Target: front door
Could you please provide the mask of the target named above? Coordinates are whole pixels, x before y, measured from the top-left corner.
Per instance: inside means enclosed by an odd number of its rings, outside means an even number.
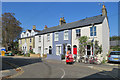
[[[53,47],[49,46],[49,54],[52,54],[52,48]]]
[[[77,55],[77,46],[75,44],[73,47],[73,54],[76,55]]]
[[[91,55],[91,49],[90,45],[87,45],[87,55]]]

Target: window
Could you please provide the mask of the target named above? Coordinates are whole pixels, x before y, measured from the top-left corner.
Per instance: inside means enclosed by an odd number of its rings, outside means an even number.
[[[94,36],[96,36],[96,26],[92,27],[90,27],[90,36],[93,36],[93,31],[94,33]],[[93,30],[94,27],[94,31]]]
[[[25,41],[26,43],[26,38]]]
[[[27,36],[28,38],[28,34],[27,32]]]
[[[47,41],[50,41],[50,34],[47,34]]]
[[[20,44],[22,44],[22,40],[20,40]]]
[[[61,46],[56,46],[56,55],[60,55],[61,53]]]
[[[64,40],[68,40],[68,31],[64,31]]]
[[[41,42],[41,36],[39,36],[39,42]]]
[[[25,45],[25,49],[26,51],[26,47]]]
[[[24,35],[21,36],[24,37]]]
[[[58,35],[59,37],[58,33],[55,33],[55,41],[58,41],[59,39],[59,38]]]
[[[30,39],[30,44],[32,41],[30,37]]]
[[[32,49],[32,46],[31,45],[29,51],[33,50]]]
[[[78,29],[76,31],[76,37],[80,37],[81,35],[81,31],[82,30]]]

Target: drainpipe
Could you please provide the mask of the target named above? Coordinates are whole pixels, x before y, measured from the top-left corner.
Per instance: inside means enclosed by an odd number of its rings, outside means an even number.
[[[44,34],[43,36],[43,53],[42,58],[44,54]]]
[[[73,51],[72,48],[73,50],[72,43],[72,28],[71,31],[71,52],[73,56]]]
[[[92,24],[93,34],[93,57],[94,55],[94,24]]]

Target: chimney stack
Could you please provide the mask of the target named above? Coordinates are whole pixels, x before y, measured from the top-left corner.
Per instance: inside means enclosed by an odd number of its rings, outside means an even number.
[[[37,26],[33,25],[33,29],[36,29],[36,27]]]
[[[65,17],[61,18],[60,17],[59,25],[66,24],[66,22],[64,18]]]
[[[103,5],[102,12],[102,16],[104,16],[104,14],[107,18],[107,11],[105,5]]]
[[[45,25],[44,29],[47,29],[47,25]]]

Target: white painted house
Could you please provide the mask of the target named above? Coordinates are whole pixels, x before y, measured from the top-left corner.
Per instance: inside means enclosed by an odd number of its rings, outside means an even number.
[[[109,28],[107,15],[107,11],[104,5],[103,4],[102,13],[101,15],[100,15],[87,18],[77,21],[70,23],[66,23],[64,17],[62,18],[60,18],[60,24],[58,26],[50,27],[52,28],[47,28],[47,26],[45,26],[44,30],[35,35],[35,48],[34,50],[36,54],[40,53],[42,57],[43,54],[47,54],[49,55],[48,58],[51,59],[58,59],[60,60],[62,55],[66,53],[63,52],[68,52],[66,51],[70,50],[72,54],[78,55],[79,51],[79,43],[78,38],[80,38],[82,36],[86,36],[88,37],[90,42],[93,40],[93,36],[94,38],[94,42],[96,39],[99,43],[99,45],[102,45],[102,53],[98,55],[100,58],[101,59],[106,58],[106,56],[109,50]],[[92,48],[92,46],[88,45],[87,46],[85,55],[93,55]],[[94,36],[93,35],[94,33]]]
[[[35,48],[34,52],[37,54],[41,54],[42,57],[43,55],[44,54],[52,54],[52,50],[51,50],[53,42],[53,35],[52,37],[53,33],[45,33],[47,34],[36,35],[35,38]],[[47,27],[46,24],[44,30],[39,33],[41,33],[45,31],[46,29],[47,31]],[[51,53],[48,52],[51,51]]]
[[[19,39],[19,50],[23,51],[23,53],[27,54],[25,53],[29,53],[30,50],[33,50],[34,52],[34,44],[35,44],[34,40],[34,36],[39,32],[41,31],[37,30],[36,31],[36,26],[34,24],[32,30],[28,30],[28,29],[24,32],[21,33],[21,37]]]

